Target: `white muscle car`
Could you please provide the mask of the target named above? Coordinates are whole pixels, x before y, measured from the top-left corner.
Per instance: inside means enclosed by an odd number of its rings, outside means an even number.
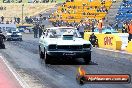
[[[12,27],[8,27],[7,29],[6,36],[7,41],[13,40],[17,40],[22,41],[22,35],[19,31],[18,29]]]
[[[51,57],[62,58],[84,58],[84,60],[87,64],[88,63],[91,61],[91,44],[90,42],[83,39],[81,37],[77,29],[72,27],[50,27],[52,28],[47,28],[44,34],[40,37],[39,44],[39,50],[40,58],[44,59],[46,64],[54,58]]]

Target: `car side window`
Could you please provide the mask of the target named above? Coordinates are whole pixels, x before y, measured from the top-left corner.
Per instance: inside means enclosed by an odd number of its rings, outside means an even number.
[[[45,33],[45,36],[48,38],[55,38],[56,31],[55,33],[53,30],[49,29],[47,29]]]

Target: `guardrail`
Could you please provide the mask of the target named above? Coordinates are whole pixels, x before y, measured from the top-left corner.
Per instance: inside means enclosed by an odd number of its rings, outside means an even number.
[[[105,34],[95,33],[96,37],[97,35],[98,40],[98,44],[100,48],[103,48],[117,50],[121,50],[122,45],[122,41],[120,37],[118,35],[110,34]],[[84,34],[84,38],[85,40],[89,40],[89,38],[91,34],[90,32],[85,32]]]
[[[127,52],[132,53],[132,41],[130,41],[127,46],[126,49]]]

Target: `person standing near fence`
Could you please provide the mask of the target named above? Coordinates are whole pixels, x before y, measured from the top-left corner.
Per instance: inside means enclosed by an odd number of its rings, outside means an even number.
[[[132,21],[131,21],[128,27],[128,31],[129,35],[128,38],[128,42],[131,41],[132,41]]]
[[[39,38],[40,38],[43,32],[42,27],[43,26],[39,26],[38,28],[39,32]]]
[[[98,25],[99,34],[100,33],[102,33],[102,28],[103,24],[102,20],[99,20]]]
[[[38,32],[37,25],[35,25],[33,29],[34,33],[34,38],[37,38]]]
[[[4,21],[4,17],[2,15],[1,20],[3,23]]]
[[[80,33],[82,38],[84,38],[84,27],[85,27],[83,23],[81,22],[78,27],[77,30],[78,28],[79,33]]]

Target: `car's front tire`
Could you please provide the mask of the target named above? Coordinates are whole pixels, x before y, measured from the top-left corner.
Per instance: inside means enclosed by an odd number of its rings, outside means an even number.
[[[40,45],[39,47],[39,55],[41,59],[44,59],[44,55],[42,51],[41,50]]]
[[[0,49],[5,49],[5,44],[0,44]]]
[[[44,49],[44,56],[45,64],[51,63],[50,62],[51,56],[47,54],[47,53]]]
[[[88,54],[84,57],[84,60],[87,65],[88,64],[91,62],[91,53],[90,53]]]

